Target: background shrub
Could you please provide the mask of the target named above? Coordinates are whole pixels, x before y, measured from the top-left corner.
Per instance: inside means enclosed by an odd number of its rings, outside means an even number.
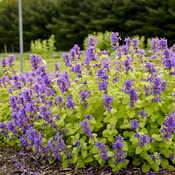
[[[40,39],[33,41],[31,41],[30,48],[32,53],[36,54],[40,54],[43,59],[45,59],[49,57],[54,53],[55,49],[55,39],[54,35],[51,35],[49,38],[49,39],[42,40]]]

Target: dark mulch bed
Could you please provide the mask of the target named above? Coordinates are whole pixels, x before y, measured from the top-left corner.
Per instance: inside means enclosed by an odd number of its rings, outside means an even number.
[[[131,168],[127,170],[123,170],[115,173],[111,172],[110,169],[104,168],[97,168],[89,167],[86,169],[82,169],[76,170],[73,168],[68,168],[62,169],[58,162],[51,165],[41,165],[39,161],[35,159],[35,157],[30,154],[31,153],[25,151],[18,148],[12,148],[8,147],[0,146],[0,175],[26,175],[30,174],[37,175],[71,175],[75,174],[82,175],[86,174],[101,175],[130,175],[138,175],[143,174],[140,169],[135,168]],[[161,174],[170,175],[175,175],[175,171],[160,170],[159,173],[152,173],[154,172],[147,173],[143,173],[149,175],[155,174],[157,175]]]

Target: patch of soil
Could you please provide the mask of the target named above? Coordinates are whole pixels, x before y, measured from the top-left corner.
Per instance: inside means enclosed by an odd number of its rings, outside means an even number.
[[[22,150],[18,148],[2,147],[0,147],[0,175],[26,175],[30,174],[35,175],[74,175],[72,174],[83,175],[87,174],[96,175],[140,175],[142,174],[140,169],[135,168],[131,168],[127,170],[123,170],[113,173],[110,168],[103,168],[99,167],[95,168],[93,167],[89,167],[85,169],[80,169],[76,170],[73,168],[68,168],[62,169],[59,163],[55,163],[51,165],[43,165],[37,160],[35,158],[31,152],[29,152]],[[157,175],[161,174],[168,175],[175,175],[175,171],[162,170],[157,173],[151,172],[147,173],[143,173],[146,175]]]

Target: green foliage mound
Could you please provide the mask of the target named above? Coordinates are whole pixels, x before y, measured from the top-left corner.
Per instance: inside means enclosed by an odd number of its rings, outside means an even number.
[[[91,36],[89,39],[89,46],[85,54],[76,44],[71,50],[69,54],[65,53],[63,57],[67,70],[61,73],[58,64],[55,63],[54,73],[47,72],[47,68],[39,55],[31,55],[32,72],[28,72],[24,74],[10,70],[12,66],[13,57],[6,59],[2,59],[3,76],[0,80],[0,95],[1,99],[0,108],[0,141],[7,144],[13,145],[23,146],[35,152],[36,157],[42,161],[49,161],[50,164],[56,161],[60,162],[63,167],[67,167],[73,165],[77,168],[86,167],[89,165],[111,167],[114,172],[130,165],[141,167],[143,172],[147,172],[151,169],[157,172],[160,167],[167,169],[173,169],[175,162],[175,96],[175,66],[174,62],[175,56],[173,48],[169,49],[167,46],[167,41],[162,39],[153,39],[151,43],[151,57],[145,57],[144,50],[138,47],[138,40],[129,38],[124,39],[125,45],[120,46],[118,33],[112,33],[111,37],[114,51],[111,58],[107,51],[102,51],[96,47],[96,38]]]

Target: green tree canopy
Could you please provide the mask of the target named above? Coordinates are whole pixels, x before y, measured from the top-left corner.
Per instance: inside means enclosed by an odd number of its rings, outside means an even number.
[[[23,20],[24,50],[29,50],[30,42],[32,40],[49,38],[51,34],[55,34],[56,44],[56,48],[59,50],[66,50],[71,48],[75,44],[79,44],[82,48],[83,40],[89,33],[110,31],[119,32],[122,37],[137,35],[147,37],[145,38],[156,37],[155,36],[168,38],[170,46],[175,42],[175,0],[99,0],[94,1],[90,0],[23,0]],[[2,52],[5,44],[10,52],[13,47],[15,51],[19,51],[18,13],[18,0],[2,0],[0,3],[0,50]]]

